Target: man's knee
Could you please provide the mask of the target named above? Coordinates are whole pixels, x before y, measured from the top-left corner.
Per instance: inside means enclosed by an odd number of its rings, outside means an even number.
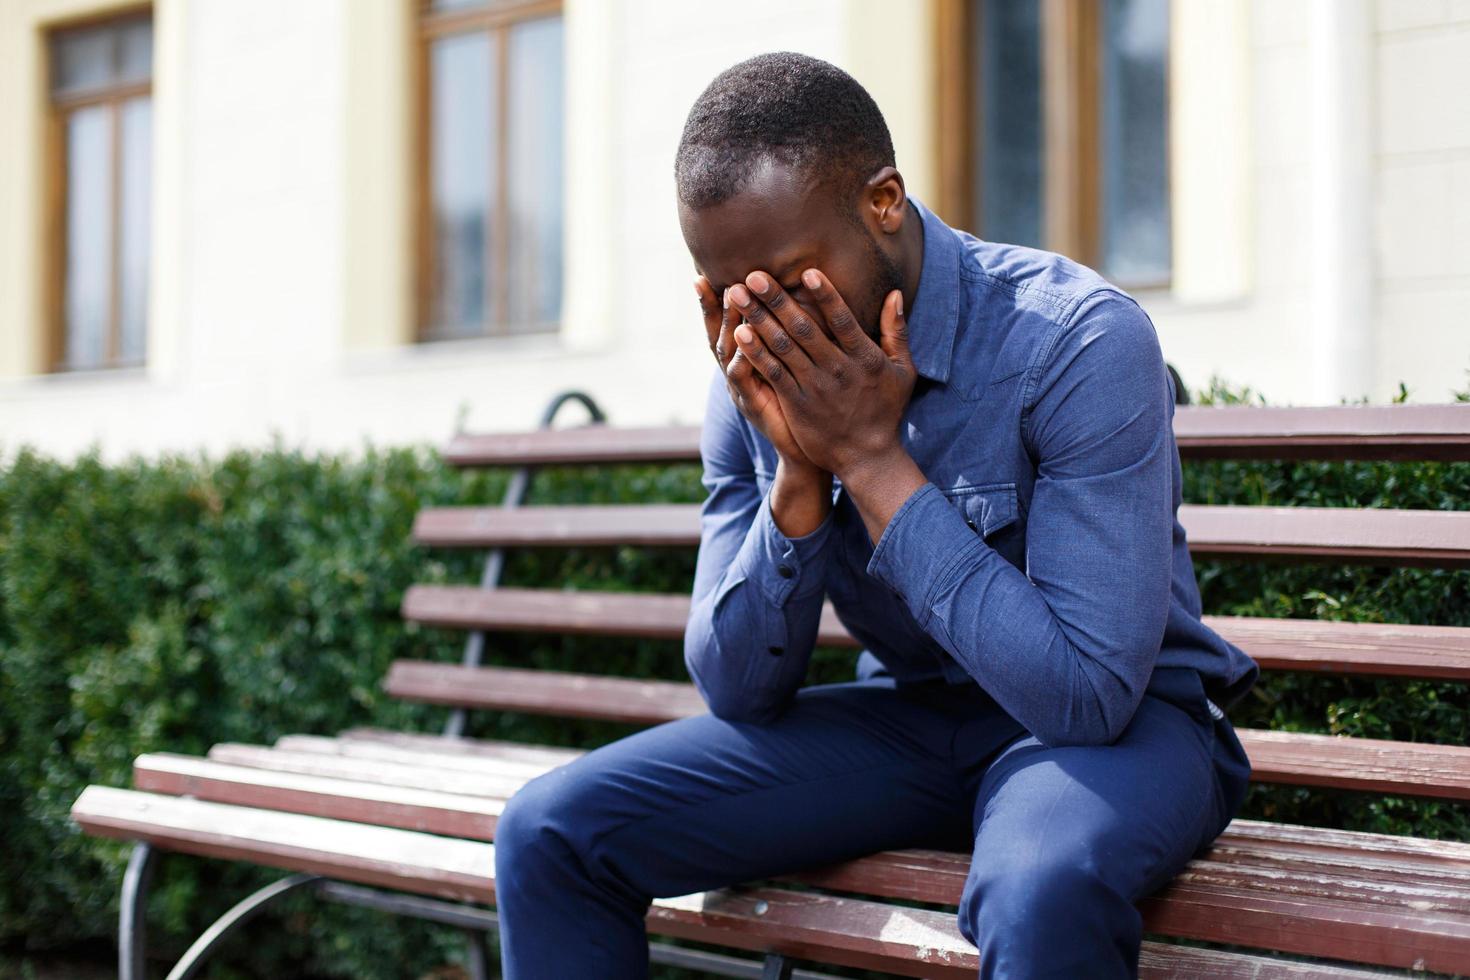
[[[1044,845],[1030,860],[1008,855],[989,862],[978,854],[965,884],[957,919],[960,932],[982,952],[982,962],[1031,961],[1038,970],[1048,963],[1062,975],[1073,961],[1063,962],[1056,958],[1101,956],[1103,961],[1121,954],[1131,956],[1141,935],[1141,921],[1133,904],[1109,880],[1096,861],[1084,853],[1062,847],[1048,848]],[[1106,970],[1105,962],[1095,962],[1095,969]]]
[[[554,859],[566,853],[565,847],[554,841],[556,830],[556,794],[547,772],[540,774],[523,784],[505,803],[496,821],[494,836],[496,874],[498,880],[508,881],[535,874],[534,864]]]

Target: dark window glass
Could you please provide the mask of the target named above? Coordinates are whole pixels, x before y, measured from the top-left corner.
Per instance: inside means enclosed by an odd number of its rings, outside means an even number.
[[[1168,281],[1170,262],[1170,236],[1168,202],[1166,112],[1168,9],[1167,0],[1107,0],[1103,9],[1103,54],[1101,66],[1101,269],[1115,280],[1138,283]]]
[[[1043,244],[1043,149],[1040,3],[1033,0],[990,0],[980,4],[980,16],[976,17],[979,85],[977,132],[980,138],[977,197],[980,209],[980,236],[992,240],[1039,246]]]

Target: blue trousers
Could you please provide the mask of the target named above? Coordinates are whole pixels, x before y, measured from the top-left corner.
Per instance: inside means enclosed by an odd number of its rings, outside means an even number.
[[[495,868],[503,980],[647,977],[649,964],[645,918],[651,898],[687,894],[897,848],[936,847],[973,854],[958,911],[958,929],[979,948],[980,977],[1135,977],[1143,926],[1134,902],[1164,885],[1225,828],[1244,797],[1250,766],[1229,722],[1212,718],[1193,670],[1166,698],[1150,692],[1118,742],[1104,746],[1047,747],[1030,736],[977,685],[899,685],[889,676],[803,687],[786,713],[770,725],[724,721],[708,713],[664,723],[601,746],[524,784],[506,804],[496,829]]]

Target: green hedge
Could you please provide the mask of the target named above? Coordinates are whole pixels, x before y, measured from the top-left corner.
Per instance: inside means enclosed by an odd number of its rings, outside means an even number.
[[[132,757],[153,749],[200,754],[217,741],[267,742],[290,731],[327,734],[361,723],[428,732],[442,727],[445,709],[393,702],[378,687],[389,661],[399,657],[458,659],[462,635],[406,625],[397,613],[402,593],[414,581],[474,582],[481,562],[477,554],[415,548],[408,541],[413,515],[423,505],[498,501],[504,474],[453,472],[427,447],[310,456],[278,445],[269,450],[103,465],[95,453],[62,463],[22,446],[0,462],[0,834],[0,946],[12,953],[111,942],[127,845],[83,836],[68,820],[68,807],[87,783],[126,786]],[[1209,612],[1470,626],[1470,572],[1196,563]],[[234,943],[209,976],[414,977],[463,955],[456,931],[313,901],[304,896],[252,926],[250,943]],[[1269,674],[1235,716],[1242,725],[1464,744],[1470,739],[1465,685]],[[1211,463],[1187,465],[1186,499],[1199,502],[1463,509],[1470,505],[1470,464]],[[1470,838],[1470,808],[1436,802],[1256,787],[1242,815],[1433,837]],[[166,855],[160,863],[148,912],[153,949],[173,957],[228,905],[280,873],[232,863]],[[506,568],[509,584],[687,592],[693,576],[692,550],[626,549],[518,553]],[[488,662],[685,679],[677,642],[516,635],[492,639]],[[543,470],[532,488],[536,502],[698,501],[702,495],[696,465]],[[636,729],[623,725],[485,712],[471,720],[470,734],[590,748]],[[810,684],[851,678],[852,652],[822,648],[814,657]],[[1239,398],[1215,387],[1205,399]]]

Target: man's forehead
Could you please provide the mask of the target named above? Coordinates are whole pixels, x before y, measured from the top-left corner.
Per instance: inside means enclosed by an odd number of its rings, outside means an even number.
[[[685,233],[698,270],[717,288],[740,279],[753,269],[762,269],[781,278],[796,275],[824,249],[829,221],[834,214],[826,186],[777,161],[760,166],[742,189],[728,200],[698,210],[681,208]]]

